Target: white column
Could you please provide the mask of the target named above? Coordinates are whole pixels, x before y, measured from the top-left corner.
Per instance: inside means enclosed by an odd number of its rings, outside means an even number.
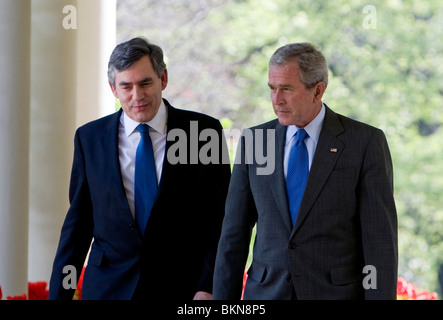
[[[29,98],[30,90],[29,86],[30,36],[30,0],[0,0],[0,68],[2,76],[2,84],[0,88],[0,210],[0,283],[4,297],[19,295],[27,292],[28,240],[28,189],[29,153]]]
[[[115,45],[116,31],[116,0],[32,0],[32,87],[31,120],[30,216],[29,251],[29,281],[49,281],[50,275],[62,224],[69,206],[68,195],[70,174],[72,162],[74,131],[78,126],[102,116],[114,112],[115,108],[114,97],[107,84],[107,62]],[[65,28],[71,26],[75,29]]]
[[[116,43],[116,0],[78,0],[78,26],[77,35],[78,39],[77,58],[77,127],[88,122],[109,114],[115,112],[115,99],[109,87],[107,79],[107,69],[109,58]]]
[[[63,12],[64,7],[76,9],[77,4],[76,0],[32,0],[31,75],[31,124],[30,167],[29,264],[29,281],[49,281],[61,227],[69,205],[68,196],[69,181],[73,152],[73,139],[76,121],[76,53],[77,29],[75,29],[77,10]],[[71,30],[68,26],[75,27]]]

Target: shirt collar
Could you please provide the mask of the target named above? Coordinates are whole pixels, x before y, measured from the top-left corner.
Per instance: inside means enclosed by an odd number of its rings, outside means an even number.
[[[307,125],[304,128],[308,134],[310,138],[317,142],[319,138],[321,130],[325,116],[325,106],[322,102],[322,106],[320,111],[316,117]],[[286,143],[288,143],[297,131],[299,127],[295,125],[291,125],[287,127],[286,136]]]
[[[167,126],[167,110],[163,100],[162,101],[158,111],[154,118],[150,121],[146,123],[154,130],[161,134],[166,134]],[[133,120],[123,111],[123,120],[126,136],[129,137],[140,123]]]

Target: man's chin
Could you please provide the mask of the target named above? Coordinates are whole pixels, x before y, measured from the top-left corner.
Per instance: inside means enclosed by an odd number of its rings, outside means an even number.
[[[150,121],[155,117],[156,113],[156,112],[145,107],[132,107],[128,115],[128,112],[127,115],[133,120],[140,123],[146,123]]]
[[[278,119],[279,123],[284,126],[289,126],[293,124],[289,118],[281,116],[279,116]]]

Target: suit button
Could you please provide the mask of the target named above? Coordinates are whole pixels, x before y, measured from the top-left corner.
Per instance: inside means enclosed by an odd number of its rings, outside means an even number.
[[[297,245],[293,243],[290,243],[289,245],[289,249],[296,249]]]

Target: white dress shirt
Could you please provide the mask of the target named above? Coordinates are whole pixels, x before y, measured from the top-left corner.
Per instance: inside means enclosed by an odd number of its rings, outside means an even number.
[[[126,115],[123,111],[120,120],[118,144],[119,152],[119,157],[121,173],[126,194],[133,217],[134,215],[134,186],[135,164],[136,151],[140,140],[140,134],[136,128],[139,124],[139,123],[133,120]],[[163,100],[156,115],[151,121],[146,123],[150,126],[149,133],[152,142],[156,167],[157,181],[160,182],[166,146],[167,126],[167,110]]]
[[[321,130],[325,116],[325,107],[323,103],[321,110],[317,116],[307,125],[304,128],[307,133],[308,133],[309,137],[305,139],[305,143],[308,151],[309,161],[309,170],[310,170],[318,141]],[[293,125],[287,127],[286,136],[286,140],[284,154],[284,174],[286,178],[287,173],[290,151],[296,140],[295,134],[300,127]]]

